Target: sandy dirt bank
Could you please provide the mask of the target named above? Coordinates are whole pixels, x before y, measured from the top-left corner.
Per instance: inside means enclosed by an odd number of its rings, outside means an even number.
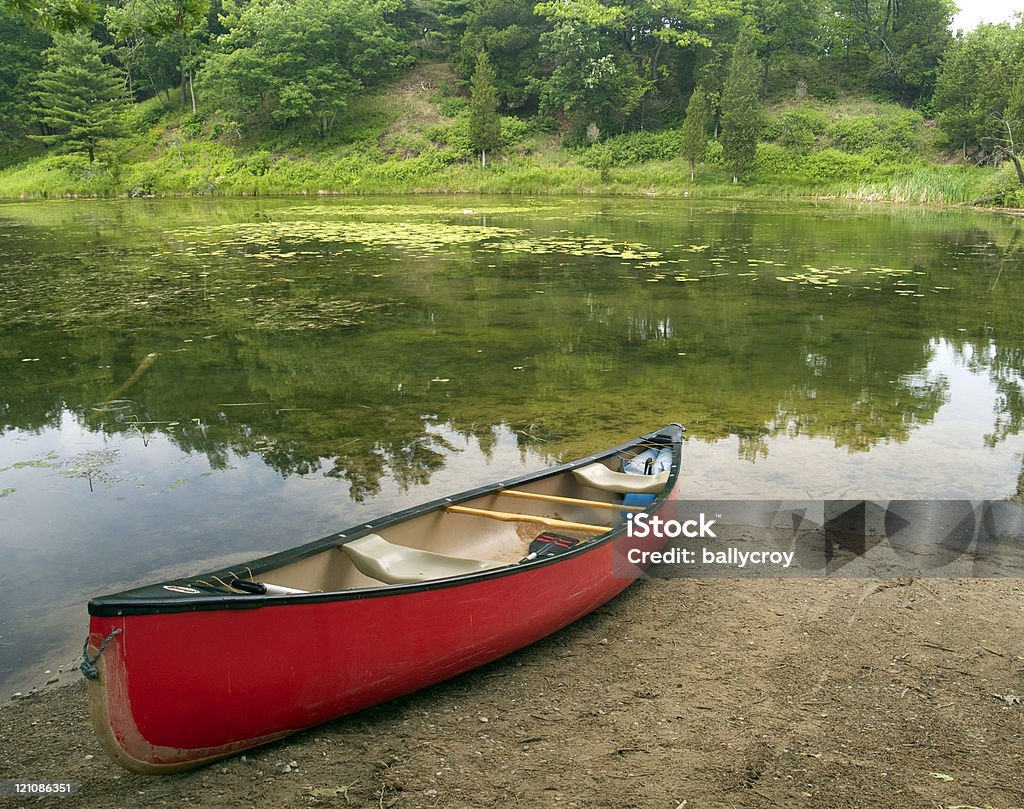
[[[187,774],[155,778],[127,773],[109,761],[90,731],[82,682],[40,692],[0,708],[0,780],[76,781],[78,797],[0,799],[10,806],[139,807],[174,805],[233,807],[645,807],[996,807],[1024,807],[1024,584],[1017,581],[957,580],[847,580],[745,581],[644,580],[598,612],[533,647],[442,685]]]

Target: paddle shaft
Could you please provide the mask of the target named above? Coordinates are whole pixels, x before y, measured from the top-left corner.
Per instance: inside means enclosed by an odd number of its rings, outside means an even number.
[[[535,515],[495,511],[456,505],[446,506],[446,512],[482,517],[509,522],[526,522],[539,524],[552,529],[572,530],[596,534],[602,534],[611,530],[611,526],[603,526],[562,520]]]
[[[504,496],[509,496],[556,503],[621,511],[643,511],[644,507],[614,503],[562,496],[515,490],[504,490],[498,493]]]

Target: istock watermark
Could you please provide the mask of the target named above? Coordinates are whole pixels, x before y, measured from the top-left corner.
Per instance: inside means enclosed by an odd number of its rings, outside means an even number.
[[[635,514],[627,514],[627,536],[642,539],[650,536],[672,538],[677,538],[681,536],[689,538],[717,538],[711,527],[715,524],[716,519],[710,519],[702,512],[697,519],[681,521],[673,519],[664,519],[659,516],[645,513]]]
[[[656,512],[622,513],[626,534],[614,543],[614,574],[629,577],[644,575],[660,577],[862,577],[866,578],[947,577],[1024,578],[1024,505],[1010,501],[930,500],[690,500],[665,502]]]
[[[784,569],[788,569],[792,563],[795,555],[794,551],[744,551],[734,547],[729,547],[723,550],[712,550],[706,547],[696,550],[685,548],[672,547],[662,551],[650,551],[637,548],[629,548],[625,556],[629,563],[642,566],[657,565],[691,565],[698,562],[705,564],[727,565],[742,569],[750,565],[779,565]]]

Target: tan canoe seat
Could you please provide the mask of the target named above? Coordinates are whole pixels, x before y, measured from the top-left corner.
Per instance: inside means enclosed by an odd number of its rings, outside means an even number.
[[[669,479],[669,472],[665,471],[652,475],[639,475],[615,472],[598,462],[572,471],[576,481],[582,485],[605,491],[624,494],[650,494],[657,493],[663,490]]]
[[[375,534],[370,534],[340,546],[357,569],[366,576],[391,584],[419,582],[478,572],[507,565],[503,562],[457,557],[396,545]]]

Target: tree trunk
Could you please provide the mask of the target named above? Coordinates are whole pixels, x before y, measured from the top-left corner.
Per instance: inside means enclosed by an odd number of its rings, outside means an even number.
[[[481,166],[482,170],[486,170],[486,150],[481,150]]]
[[[695,177],[695,160],[691,159],[689,160],[690,172],[690,181],[693,182]]]
[[[1015,168],[1019,184],[1024,187],[1024,167],[1022,167],[1020,156],[1013,152],[1006,152],[1013,163]]]
[[[738,176],[735,174],[733,174],[732,179],[732,183],[734,184],[738,184]]]
[[[194,89],[194,83],[193,78],[190,74],[188,82],[191,99],[192,111],[194,116],[197,112],[197,104]]]
[[[1015,141],[1013,128],[1009,117],[1004,117],[1003,122],[1007,132],[1007,136],[1003,144],[997,150],[1002,152],[1013,162],[1016,172],[1019,184],[1024,187],[1024,172],[1018,152],[1018,145]]]

